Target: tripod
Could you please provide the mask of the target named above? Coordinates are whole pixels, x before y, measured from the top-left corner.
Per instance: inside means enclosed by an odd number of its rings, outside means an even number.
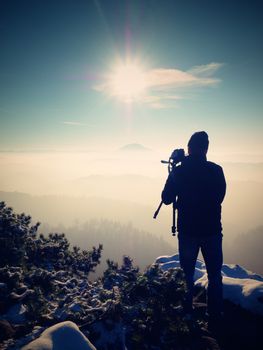
[[[176,202],[173,202],[173,207],[172,212],[173,210],[172,219],[172,224],[171,228],[172,236],[175,236],[176,234],[176,211],[177,207],[176,206]],[[153,218],[156,219],[163,204],[163,201],[161,201],[157,209],[154,214]]]
[[[172,170],[176,167],[178,163],[180,163],[184,160],[185,156],[184,150],[182,149],[175,149],[170,156],[168,161],[164,160],[161,160],[161,163],[169,165],[168,166],[168,173],[170,174]],[[173,236],[177,235],[176,234],[176,224],[175,226],[176,220],[176,208],[177,210],[176,199],[173,203],[173,207],[172,224],[171,231]],[[163,202],[162,200],[154,214],[153,218],[156,219],[162,206]]]

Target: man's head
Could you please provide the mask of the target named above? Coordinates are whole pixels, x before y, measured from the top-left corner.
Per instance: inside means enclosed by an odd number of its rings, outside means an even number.
[[[197,132],[192,135],[188,143],[188,151],[189,155],[206,155],[208,149],[209,143],[208,134],[204,131],[199,131],[201,132]]]

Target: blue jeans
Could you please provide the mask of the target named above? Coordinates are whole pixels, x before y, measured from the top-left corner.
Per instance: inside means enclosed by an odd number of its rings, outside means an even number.
[[[187,292],[185,300],[185,309],[187,313],[192,311],[194,281],[193,279],[195,270],[196,261],[200,248],[202,253],[206,267],[208,278],[207,303],[207,310],[210,317],[219,317],[223,310],[223,293],[221,269],[223,261],[222,244],[222,234],[218,234],[207,237],[193,237],[180,234],[178,235],[179,243],[179,249],[180,265],[184,272],[188,291]]]

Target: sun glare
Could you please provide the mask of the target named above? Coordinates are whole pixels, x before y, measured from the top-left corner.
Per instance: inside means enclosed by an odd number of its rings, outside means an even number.
[[[128,63],[126,64],[122,64],[116,67],[112,73],[109,78],[109,85],[110,95],[114,96],[127,103],[132,102],[139,99],[144,93],[146,89],[146,85],[145,74],[139,65],[135,64]]]

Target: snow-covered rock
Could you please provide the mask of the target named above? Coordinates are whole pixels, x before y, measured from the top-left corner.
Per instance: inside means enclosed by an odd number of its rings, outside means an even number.
[[[263,282],[258,281],[253,279],[245,278],[235,278],[231,277],[223,276],[223,293],[224,299],[229,300],[238,305],[257,314],[263,315],[263,304],[262,300],[263,296]],[[207,288],[208,283],[207,276],[206,273],[204,276],[196,281],[194,284]]]
[[[155,263],[160,264],[162,264],[170,262],[179,262],[179,254],[176,254],[172,256],[161,256],[157,258],[156,257]]]
[[[65,322],[59,323],[47,329],[42,333],[40,337],[31,342],[22,348],[21,350],[73,350],[97,350],[84,335],[79,329],[76,324],[70,321]]]
[[[248,279],[246,278],[257,280],[263,282],[263,277],[250,271],[245,269],[239,265],[229,264],[224,264],[222,268],[222,272],[224,276],[236,278],[243,278]]]
[[[163,270],[167,270],[167,266],[174,267],[180,267],[179,256],[179,254],[174,254],[176,255],[168,256],[161,256],[157,258],[156,257],[155,263],[160,265],[160,266]],[[201,260],[197,259],[196,264],[196,268],[198,268],[200,270],[204,268],[205,268],[205,264]],[[174,266],[171,265],[173,264]],[[166,265],[167,264],[169,265]]]
[[[232,265],[224,264],[222,268],[224,298],[240,306],[257,314],[263,315],[263,277],[252,272],[238,265]],[[195,285],[207,288],[208,283],[207,275],[205,265],[201,260],[197,260],[194,277]],[[165,271],[171,268],[175,268],[180,266],[179,259],[179,254],[171,256],[158,257],[155,262],[159,264],[160,268]]]

